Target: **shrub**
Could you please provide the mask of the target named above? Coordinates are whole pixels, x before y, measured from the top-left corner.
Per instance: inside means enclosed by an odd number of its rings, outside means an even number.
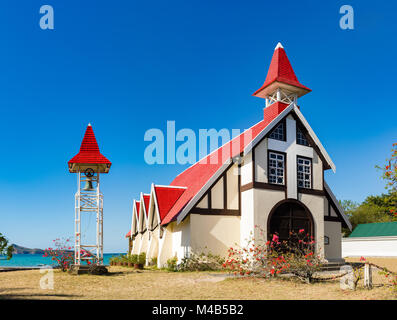
[[[203,252],[199,254],[192,253],[187,257],[183,258],[179,266],[178,265],[178,270],[183,271],[214,271],[222,269],[222,265],[226,260],[218,255],[214,255],[210,253],[205,253]]]
[[[143,252],[142,253],[138,255],[138,262],[136,263],[140,264],[145,265],[146,261],[146,254],[147,253]]]
[[[175,272],[178,271],[178,267],[177,262],[178,262],[178,258],[176,256],[167,260],[167,268],[165,268],[169,271]]]
[[[129,256],[129,261],[133,264],[137,264],[138,262],[138,256],[137,254],[133,254]]]

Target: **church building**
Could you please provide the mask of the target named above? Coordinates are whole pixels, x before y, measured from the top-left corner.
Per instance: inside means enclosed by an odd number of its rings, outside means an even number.
[[[145,252],[148,264],[156,257],[158,267],[164,267],[168,259],[176,256],[179,261],[190,253],[208,252],[225,256],[229,247],[243,246],[251,237],[258,238],[260,229],[264,231],[266,238],[278,233],[280,240],[287,239],[290,231],[304,229],[315,238],[317,252],[330,262],[341,262],[342,226],[351,229],[351,225],[342,208],[324,179],[324,171],[330,169],[335,172],[335,166],[327,152],[303,115],[297,99],[310,92],[309,88],[299,82],[280,42],[275,48],[265,82],[253,95],[266,100],[266,106],[259,122],[205,157],[181,173],[168,185],[152,185],[148,194],[141,193],[140,198],[133,201],[131,228],[127,235],[130,243],[130,252],[134,254]]]

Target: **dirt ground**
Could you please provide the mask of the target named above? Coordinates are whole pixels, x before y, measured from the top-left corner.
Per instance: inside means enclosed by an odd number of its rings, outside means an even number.
[[[370,290],[363,289],[362,284],[354,291],[341,291],[338,280],[324,283],[305,284],[292,280],[269,280],[254,278],[231,278],[226,273],[214,272],[171,272],[156,270],[144,270],[140,271],[124,267],[109,267],[110,275],[106,276],[81,275],[77,276],[62,272],[58,270],[54,270],[54,289],[40,289],[40,279],[46,275],[39,270],[0,272],[0,299],[138,299],[267,299],[286,300],[305,299],[397,299],[397,295],[391,291],[390,287],[376,285],[374,289]],[[387,260],[374,260],[373,262],[397,271],[397,258]]]

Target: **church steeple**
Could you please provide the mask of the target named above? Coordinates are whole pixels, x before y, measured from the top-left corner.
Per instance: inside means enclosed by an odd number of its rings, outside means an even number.
[[[252,95],[254,96],[266,99],[266,106],[268,106],[275,102],[281,102],[289,104],[292,103],[296,103],[297,98],[302,96],[311,91],[310,89],[299,82],[289,61],[283,46],[279,42],[276,47],[270,65],[265,82],[260,89],[259,89]]]

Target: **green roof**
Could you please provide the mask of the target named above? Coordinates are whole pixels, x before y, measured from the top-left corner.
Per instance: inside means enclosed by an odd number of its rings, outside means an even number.
[[[349,237],[366,237],[389,236],[397,236],[397,222],[385,222],[383,223],[375,223],[361,224],[357,225],[357,226],[350,235]]]

